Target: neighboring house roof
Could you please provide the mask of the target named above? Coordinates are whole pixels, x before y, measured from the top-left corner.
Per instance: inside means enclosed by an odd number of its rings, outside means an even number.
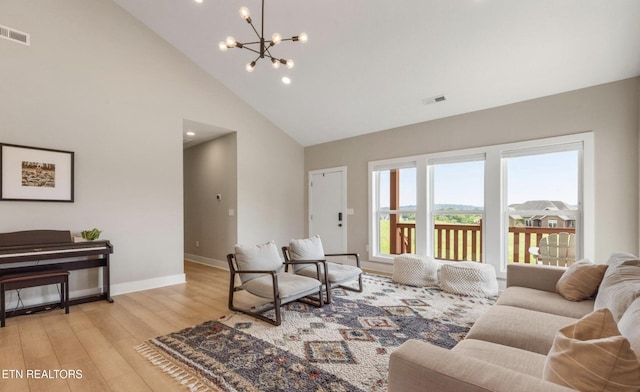
[[[566,221],[569,220],[573,220],[573,218],[569,216],[559,214],[560,211],[567,210],[572,210],[573,208],[563,201],[539,200],[532,200],[522,203],[509,205],[509,210],[515,213],[510,213],[510,217],[514,219],[524,219],[523,216],[516,213],[518,211],[541,211],[541,210],[553,212],[557,211],[559,213],[552,213],[545,215],[536,215],[529,218],[530,219],[543,219],[548,216],[554,216]]]

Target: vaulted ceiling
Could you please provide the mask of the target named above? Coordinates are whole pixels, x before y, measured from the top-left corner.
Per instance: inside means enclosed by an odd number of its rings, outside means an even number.
[[[503,105],[624,79],[640,75],[640,0],[429,0],[265,0],[265,37],[279,31],[286,38],[305,31],[309,36],[307,44],[285,42],[271,49],[273,56],[295,60],[295,68],[273,69],[268,59],[260,60],[251,74],[244,67],[257,56],[247,50],[231,49],[224,53],[218,50],[218,43],[230,35],[243,42],[256,40],[255,33],[237,12],[242,5],[250,8],[255,26],[260,30],[261,0],[203,0],[202,4],[191,0],[113,0],[120,5],[304,146]],[[445,95],[445,101],[425,105],[425,99]],[[281,80],[284,75],[292,80],[286,86]]]

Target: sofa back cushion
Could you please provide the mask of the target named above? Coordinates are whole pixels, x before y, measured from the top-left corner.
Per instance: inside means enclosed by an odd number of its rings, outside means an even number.
[[[595,300],[594,309],[599,309],[608,308],[611,312],[615,321],[618,322],[627,309],[636,298],[640,297],[640,259],[627,259],[621,261],[617,260],[609,265],[601,283]]]
[[[635,352],[636,356],[640,359],[640,298],[637,298],[625,312],[618,324],[618,328],[623,336],[624,336],[629,340],[631,347]]]
[[[606,271],[608,266],[604,264],[593,264],[588,258],[572,264],[563,274],[556,284],[556,291],[565,298],[571,301],[581,301],[593,297],[596,293]]]
[[[605,308],[593,312],[574,323],[560,329],[556,334],[552,347],[547,356],[543,372],[543,379],[581,391],[636,391],[640,389],[640,363],[625,337],[620,335],[609,309]]]

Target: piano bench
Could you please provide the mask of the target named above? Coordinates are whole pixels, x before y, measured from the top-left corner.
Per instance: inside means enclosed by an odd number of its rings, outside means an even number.
[[[63,270],[52,269],[33,272],[9,274],[0,276],[0,292],[1,296],[0,301],[0,319],[1,327],[5,327],[6,310],[5,307],[5,295],[6,291],[11,290],[55,284],[61,284],[60,297],[60,306],[65,308],[65,314],[69,314],[69,285],[68,283],[69,271]]]

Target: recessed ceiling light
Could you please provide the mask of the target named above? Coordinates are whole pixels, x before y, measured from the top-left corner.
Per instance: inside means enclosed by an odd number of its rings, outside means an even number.
[[[188,136],[195,136],[195,132],[191,131],[187,131],[186,134]]]
[[[193,0],[198,3],[203,3],[203,0]]]
[[[289,77],[285,76],[283,77],[282,78],[282,82],[287,85],[291,83],[291,79]]]

